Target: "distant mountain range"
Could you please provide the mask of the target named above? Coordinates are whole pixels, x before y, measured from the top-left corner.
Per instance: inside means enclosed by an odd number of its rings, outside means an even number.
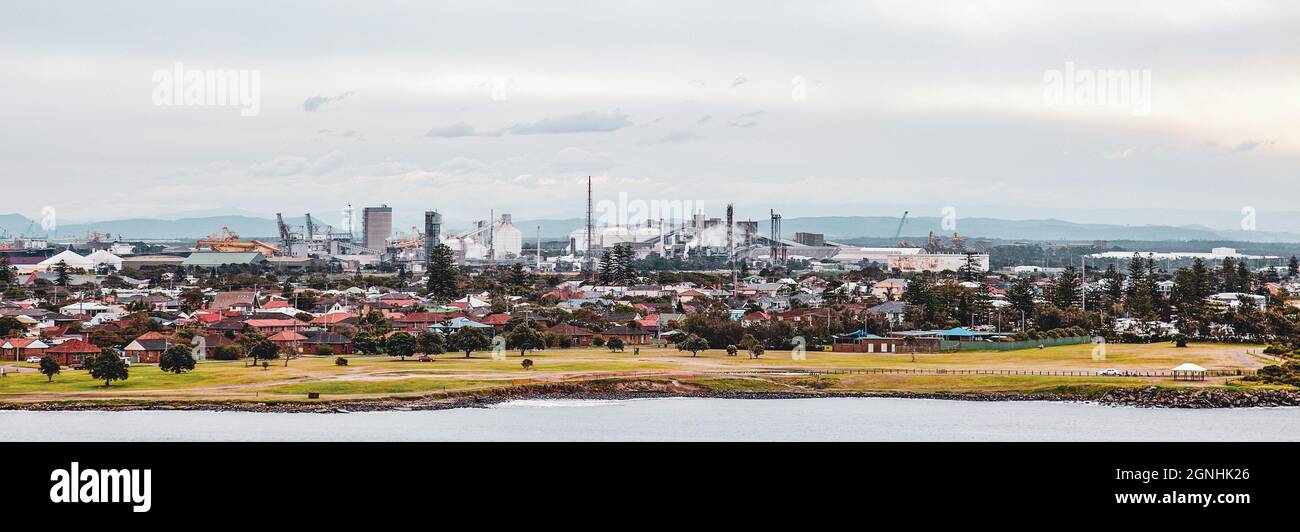
[[[1197,225],[1172,226],[1152,225],[1085,224],[1052,219],[1030,220],[1011,220],[991,218],[959,218],[955,230],[966,237],[1006,240],[1066,241],[1115,240],[1172,241],[1228,241],[1274,243],[1300,243],[1300,234],[1287,232],[1219,230]],[[126,239],[198,239],[218,231],[224,226],[246,238],[277,238],[278,231],[275,219],[243,215],[191,217],[172,220],[139,218],[97,222],[60,224],[55,232],[43,231],[39,223],[18,214],[0,214],[0,236],[47,236],[53,239],[81,238],[92,230]],[[898,217],[880,216],[789,217],[782,221],[782,234],[788,238],[797,232],[823,233],[827,239],[838,240],[867,237],[888,238],[894,235],[899,223]],[[542,239],[567,239],[570,232],[584,227],[581,218],[518,221],[513,222],[523,233],[526,240],[536,238],[539,228]],[[942,219],[938,217],[908,217],[901,233],[904,239],[922,240],[931,232],[949,237],[953,231],[944,229]],[[453,220],[448,223],[445,232],[454,233],[470,224]],[[395,223],[395,231],[408,234],[410,225],[399,218]],[[289,225],[303,225],[303,216],[285,219]],[[769,224],[764,220],[759,222],[760,233],[767,234]]]

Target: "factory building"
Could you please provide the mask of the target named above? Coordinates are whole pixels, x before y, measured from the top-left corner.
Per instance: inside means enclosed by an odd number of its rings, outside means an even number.
[[[888,266],[890,270],[897,269],[903,272],[927,272],[958,271],[965,267],[969,258],[973,259],[980,271],[990,271],[990,258],[988,254],[928,253],[919,253],[908,255],[891,255],[888,259]]]
[[[378,207],[367,207],[363,209],[362,226],[362,246],[370,249],[381,250],[385,249],[387,240],[392,233],[392,208],[386,205]]]

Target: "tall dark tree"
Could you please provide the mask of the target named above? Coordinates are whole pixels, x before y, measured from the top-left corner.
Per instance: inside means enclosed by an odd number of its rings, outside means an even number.
[[[1225,257],[1218,272],[1219,284],[1219,292],[1237,292],[1240,285],[1237,276],[1237,272],[1236,261],[1231,257]]]
[[[525,355],[528,350],[541,349],[545,347],[544,340],[537,330],[527,326],[518,326],[513,329],[508,336],[508,348],[520,350],[520,357]]]
[[[1293,278],[1300,274],[1300,262],[1295,255],[1290,257],[1288,264],[1288,276]]]
[[[1028,277],[1018,277],[1007,290],[1006,299],[1010,303],[1012,308],[1020,312],[1022,320],[1030,320],[1034,318],[1034,309],[1035,311],[1034,299],[1035,291],[1032,283]]]
[[[7,285],[12,284],[16,278],[16,271],[12,264],[11,260],[7,254],[3,255],[0,255],[0,284]]]
[[[430,296],[439,302],[446,302],[457,298],[459,293],[458,283],[459,272],[455,264],[455,259],[452,250],[444,244],[437,244],[430,253],[430,264],[427,273],[427,290]]]
[[[1079,303],[1082,287],[1082,280],[1077,270],[1072,266],[1067,266],[1052,284],[1050,299],[1053,305],[1062,310],[1067,310]]]
[[[60,365],[51,356],[46,356],[41,359],[39,367],[39,371],[47,377],[47,382],[52,382],[52,377],[60,373]]]
[[[189,349],[182,345],[176,345],[167,349],[159,358],[159,366],[162,371],[176,374],[195,369],[196,363]]]
[[[91,376],[95,379],[105,381],[105,387],[109,386],[113,380],[127,380],[129,373],[127,365],[113,348],[103,348],[99,354],[91,359],[87,365]]]
[[[69,285],[70,279],[69,267],[65,261],[59,261],[54,267],[56,274],[56,279],[55,284],[60,287],[66,287]]]
[[[1111,306],[1122,303],[1124,295],[1124,276],[1116,267],[1114,263],[1111,263],[1101,277],[1106,280],[1105,287],[1105,295],[1107,299],[1107,303]]]
[[[471,352],[486,349],[492,347],[492,339],[480,329],[476,327],[461,327],[450,334],[447,340],[447,348],[451,350],[464,353],[466,358],[470,357]]]
[[[614,284],[617,273],[617,268],[611,250],[605,250],[602,254],[598,262],[597,271],[600,284],[605,285],[610,285]]]
[[[388,355],[393,356],[398,356],[402,361],[408,356],[412,356],[416,351],[418,347],[416,338],[405,332],[397,332],[385,340],[385,349]]]
[[[431,331],[423,331],[416,338],[418,347],[420,352],[429,355],[440,354],[444,352],[444,341],[442,335]]]

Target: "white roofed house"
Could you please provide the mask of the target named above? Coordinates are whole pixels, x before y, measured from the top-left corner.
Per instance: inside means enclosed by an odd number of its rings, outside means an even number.
[[[68,316],[84,315],[93,316],[114,310],[114,306],[92,301],[85,301],[64,306],[59,309],[60,314]],[[116,308],[121,311],[121,306]]]

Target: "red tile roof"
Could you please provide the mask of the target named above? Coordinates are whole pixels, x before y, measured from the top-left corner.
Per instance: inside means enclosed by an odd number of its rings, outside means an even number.
[[[46,353],[52,353],[56,354],[65,353],[75,354],[98,353],[102,350],[97,346],[91,343],[81,340],[75,339],[71,339],[49,349]]]

